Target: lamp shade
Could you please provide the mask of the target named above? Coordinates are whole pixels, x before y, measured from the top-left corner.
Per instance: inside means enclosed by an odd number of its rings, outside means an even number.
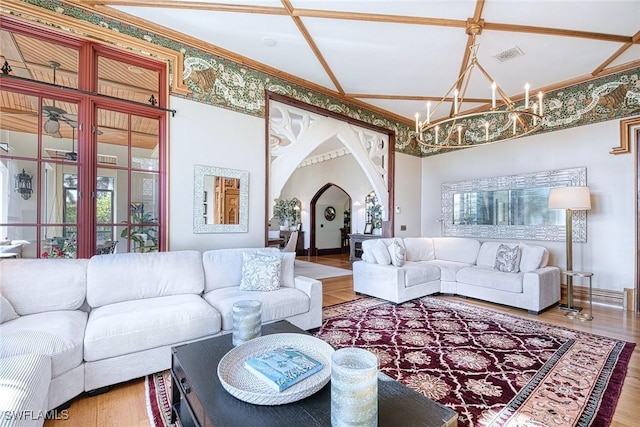
[[[591,204],[589,187],[585,186],[568,186],[566,187],[559,187],[551,188],[549,192],[548,207],[550,209],[560,209],[583,210],[587,210],[591,209]]]

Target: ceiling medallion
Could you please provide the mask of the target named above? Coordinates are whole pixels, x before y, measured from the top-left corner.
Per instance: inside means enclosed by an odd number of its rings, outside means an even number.
[[[524,87],[525,97],[523,105],[517,107],[478,61],[477,54],[479,44],[475,39],[482,29],[480,23],[469,23],[466,32],[474,38],[470,48],[471,56],[468,64],[449,90],[432,110],[430,101],[426,106],[426,117],[424,121],[420,121],[420,115],[416,112],[415,135],[419,144],[426,147],[451,149],[465,148],[510,140],[528,135],[541,128],[543,120],[543,109],[542,92],[538,93],[537,100],[530,101],[528,82]],[[491,89],[491,107],[485,110],[462,113],[467,91],[472,73],[476,67],[487,80]],[[453,99],[453,107],[448,117],[434,121],[430,119],[445,102],[450,103]],[[496,101],[499,95],[501,102]]]

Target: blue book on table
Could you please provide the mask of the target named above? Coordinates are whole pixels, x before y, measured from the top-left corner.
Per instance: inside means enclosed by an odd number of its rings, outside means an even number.
[[[268,351],[258,356],[249,359],[244,363],[244,367],[266,382],[275,390],[280,392],[321,370],[322,368],[322,363],[291,347],[281,347]]]

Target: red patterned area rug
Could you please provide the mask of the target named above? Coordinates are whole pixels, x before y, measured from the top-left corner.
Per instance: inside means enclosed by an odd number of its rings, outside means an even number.
[[[171,393],[171,380],[170,371],[166,371],[149,375],[145,379],[145,391],[147,406],[147,410],[151,426],[158,427],[167,427],[171,426],[180,427],[180,423],[171,424],[171,403],[170,399]]]
[[[397,305],[370,297],[325,308],[323,324],[314,334],[337,348],[353,346],[365,348],[377,355],[381,371],[424,395],[453,409],[459,414],[459,426],[605,426],[610,424],[622,387],[630,357],[635,344],[577,331],[466,304],[430,297],[426,297]]]

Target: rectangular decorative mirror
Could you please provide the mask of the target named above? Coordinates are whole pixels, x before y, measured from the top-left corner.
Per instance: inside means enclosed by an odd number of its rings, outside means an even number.
[[[249,173],[245,171],[200,165],[194,165],[194,203],[193,207],[194,217],[194,233],[248,232],[248,177]]]
[[[566,229],[564,211],[548,209],[549,188],[567,186],[586,186],[586,167],[545,171],[526,174],[486,178],[442,184],[442,236],[558,241],[565,240]],[[586,211],[573,211],[573,242],[586,242]]]

